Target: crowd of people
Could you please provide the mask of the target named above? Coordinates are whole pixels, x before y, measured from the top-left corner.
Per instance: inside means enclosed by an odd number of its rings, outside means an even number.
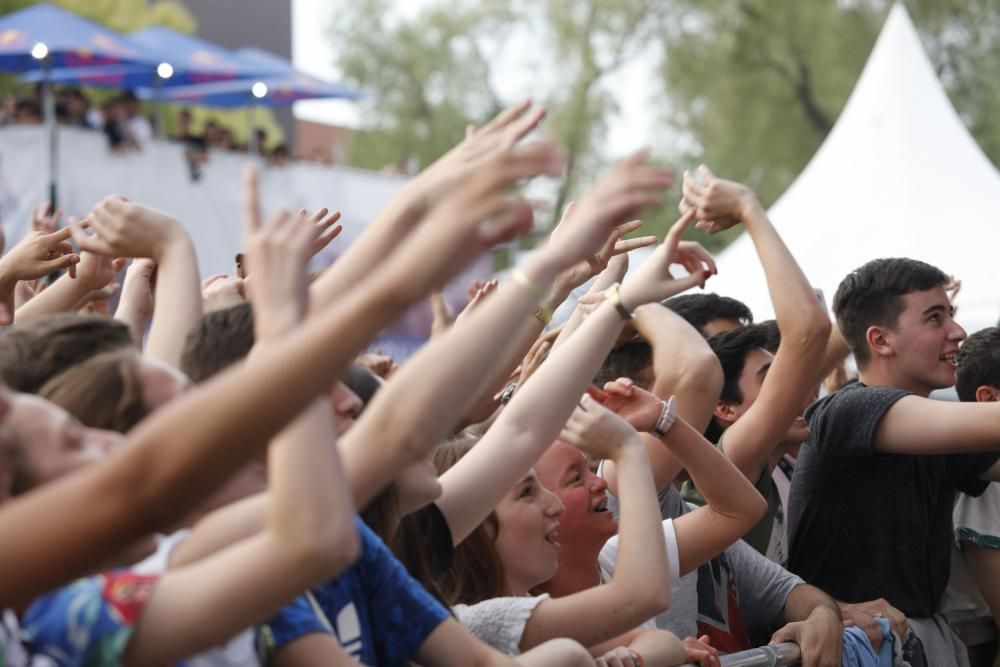
[[[80,87],[67,86],[58,88],[54,93],[55,122],[65,126],[102,131],[107,138],[109,149],[116,153],[139,151],[153,139],[155,132],[154,119],[144,112],[138,98],[130,91],[122,92],[96,105]],[[250,151],[249,144],[237,142],[231,128],[226,127],[214,118],[207,118],[197,132],[191,109],[184,107],[177,112],[174,131],[169,138],[185,145],[188,159],[192,164],[202,164],[209,160],[209,150],[242,153]],[[40,86],[36,87],[30,96],[7,95],[0,106],[0,125],[39,125],[45,120]],[[290,156],[287,145],[281,144],[270,147],[266,130],[258,127],[255,131],[254,144],[256,153],[267,158],[272,165],[282,166],[288,163]]]
[[[552,233],[502,280],[478,284],[463,312],[451,318],[438,292],[478,255],[531,229],[532,209],[515,187],[535,177],[559,178],[567,158],[554,143],[530,139],[545,111],[526,100],[505,110],[408,182],[329,268],[310,275],[309,260],[342,231],[335,211],[262,212],[254,167],[245,171],[243,249],[233,274],[200,278],[195,248],[182,223],[168,215],[113,195],[61,228],[60,212],[39,209],[29,234],[0,257],[0,425],[0,650],[0,665],[420,665],[718,666],[723,655],[770,643],[795,642],[804,665],[969,665],[966,649],[941,613],[952,554],[959,545],[990,609],[1000,613],[996,574],[1000,542],[1000,464],[1000,328],[966,334],[954,318],[949,275],[914,258],[875,259],[846,275],[833,300],[834,323],[751,189],[701,168],[683,174],[681,216],[663,238],[633,237],[641,210],[661,204],[676,175],[639,152],[614,166],[569,207]],[[711,233],[742,226],[756,248],[777,318],[762,323],[738,300],[706,291],[718,269],[707,250],[682,236],[693,226]],[[371,353],[372,341],[407,309],[431,296],[436,308],[433,336],[402,364]],[[823,386],[852,354],[859,376],[842,387]],[[557,326],[552,312],[573,294],[579,297],[571,316]],[[960,402],[931,400],[932,390],[957,385]],[[629,251],[653,246],[649,259],[629,272]]]

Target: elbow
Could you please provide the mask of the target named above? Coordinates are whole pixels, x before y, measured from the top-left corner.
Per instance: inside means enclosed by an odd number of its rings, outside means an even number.
[[[296,572],[311,586],[334,578],[350,567],[361,556],[361,541],[353,522],[347,519],[348,529],[336,527],[320,530],[302,538],[285,538],[281,540],[289,554],[289,561]]]
[[[668,576],[662,576],[658,575],[651,578],[654,580],[644,579],[641,588],[631,593],[626,613],[630,623],[637,625],[643,623],[664,612],[669,608],[671,600],[671,584]],[[670,570],[664,562],[664,567],[660,569],[664,575]]]
[[[754,497],[747,510],[748,516],[748,528],[752,527],[762,520],[767,512],[768,506],[766,500],[762,497],[760,493],[755,490]]]
[[[679,380],[674,388],[674,394],[694,394],[712,396],[714,401],[723,390],[724,376],[720,361],[714,352],[706,346],[705,350],[690,356],[679,373]]]
[[[788,332],[788,340],[804,351],[822,354],[826,349],[832,330],[832,324],[827,314],[817,307],[816,312],[804,321],[800,327],[796,327]],[[782,340],[783,344],[785,340],[784,334]]]

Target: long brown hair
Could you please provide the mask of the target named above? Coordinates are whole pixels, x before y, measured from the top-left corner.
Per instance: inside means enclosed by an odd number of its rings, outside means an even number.
[[[63,408],[87,426],[126,433],[149,413],[143,395],[143,388],[139,373],[139,354],[133,349],[125,348],[96,355],[68,369],[45,383],[39,392],[40,396]]]
[[[494,544],[500,529],[495,512],[491,513],[466,539],[454,548],[452,566],[441,576],[436,578],[437,587],[449,605],[460,604],[474,604],[485,600],[503,596],[507,588],[503,568]],[[436,448],[430,457],[441,475],[456,463],[478,442],[478,437],[467,434],[458,436]]]

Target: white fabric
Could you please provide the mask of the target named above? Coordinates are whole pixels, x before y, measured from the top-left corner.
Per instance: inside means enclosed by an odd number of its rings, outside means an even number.
[[[994,483],[988,485],[986,490],[978,497],[973,497],[963,493],[957,494],[956,501],[953,511],[953,522],[956,532],[960,529],[971,529],[983,537],[1000,541],[1000,484]]]
[[[140,151],[111,155],[103,132],[72,128],[58,128],[60,205],[65,213],[82,218],[99,200],[110,194],[120,194],[165,211],[181,219],[195,242],[202,276],[233,272],[235,255],[242,246],[241,171],[250,158],[241,154],[212,151],[198,182],[192,182],[182,143],[151,140]],[[342,212],[343,233],[322,253],[329,260],[338,255],[406,182],[403,178],[341,167],[330,167],[304,162],[281,167],[261,167],[261,194],[263,210],[331,207]],[[45,132],[42,127],[13,126],[0,129],[0,219],[8,237],[8,248],[25,234],[32,209],[48,199]]]
[[[822,289],[829,304],[844,275],[874,258],[904,256],[926,261],[963,280],[956,319],[970,331],[997,323],[1000,307],[995,252],[1000,243],[1000,176],[968,132],[946,96],[902,2],[895,4],[854,90],[836,124],[806,168],[768,212],[774,224],[813,286]],[[719,258],[719,275],[709,281],[707,289],[745,301],[761,321],[773,314],[762,270],[749,237],[744,233]]]
[[[510,597],[494,598],[472,605],[455,605],[452,610],[459,622],[468,629],[479,639],[508,655],[518,655],[520,651],[520,642],[527,622],[535,608],[543,601],[550,597],[546,594],[535,597]]]
[[[155,535],[156,549],[153,554],[132,566],[131,570],[136,574],[145,575],[158,575],[164,573],[168,568],[169,560],[173,550],[185,539],[190,535],[190,529],[181,529],[169,535]]]

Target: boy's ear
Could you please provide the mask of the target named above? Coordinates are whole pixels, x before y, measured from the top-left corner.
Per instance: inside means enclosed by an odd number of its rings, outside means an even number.
[[[994,387],[988,385],[984,385],[976,388],[975,398],[977,402],[996,402],[1000,401],[1000,388]]]

